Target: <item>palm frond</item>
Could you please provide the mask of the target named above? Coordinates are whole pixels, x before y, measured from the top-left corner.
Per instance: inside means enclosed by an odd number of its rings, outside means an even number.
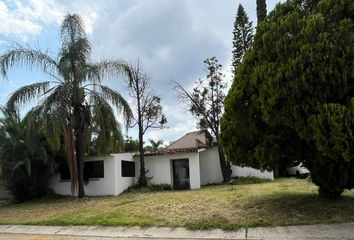
[[[126,75],[130,80],[132,72],[128,64],[125,62],[121,60],[103,60],[99,62],[94,64],[89,64],[87,67],[87,77],[93,84],[101,83],[101,80],[105,78],[114,77],[120,75]]]
[[[63,119],[67,118],[68,110],[72,102],[71,92],[73,87],[69,84],[65,83],[63,84],[57,85],[45,99],[44,99],[42,103],[44,108],[43,111],[46,113],[53,111],[57,112],[61,115]]]
[[[91,52],[88,39],[83,38],[76,41],[70,44],[72,45],[62,48],[59,54],[59,63],[58,67],[60,74],[66,81],[81,80],[85,80],[87,73],[87,62],[90,56]]]
[[[2,76],[6,78],[9,68],[13,67],[17,64],[21,66],[25,66],[31,69],[35,67],[40,69],[47,73],[48,73],[52,76],[54,75],[57,68],[57,64],[55,60],[49,56],[47,52],[43,52],[39,50],[36,50],[24,48],[19,45],[17,47],[7,52],[0,57],[0,71]]]
[[[123,117],[127,126],[128,126],[133,116],[133,114],[128,103],[121,94],[114,90],[106,86],[102,85],[96,85],[99,87],[96,90],[102,97],[113,104],[113,105],[118,111],[123,113]]]
[[[86,55],[84,56],[89,56],[91,52],[91,48],[90,43],[87,38],[83,23],[83,22],[80,16],[76,14],[68,14],[64,19],[64,20],[61,26],[60,32],[60,36],[62,43],[62,47],[63,49],[67,49],[72,53],[76,54],[78,53]]]
[[[11,109],[15,109],[19,106],[17,105],[22,105],[26,103],[31,100],[33,100],[41,96],[46,93],[49,90],[50,84],[49,80],[44,82],[36,83],[24,86],[14,92],[10,97],[6,105],[7,108]]]
[[[71,99],[68,95],[69,89],[64,85],[59,85],[49,96],[45,98],[41,105],[43,108],[42,116],[45,133],[49,143],[53,149],[58,150],[60,149],[60,145],[61,135],[64,130],[64,125],[68,124],[68,121],[70,113],[70,109]]]
[[[97,94],[92,92],[91,99],[92,107],[91,112],[92,110],[92,116],[91,120],[93,125],[95,126],[94,130],[97,135],[97,151],[100,153],[104,153],[108,150],[114,149],[117,141],[121,143],[123,139],[121,132],[119,123],[116,120],[112,107],[108,103],[105,98]]]

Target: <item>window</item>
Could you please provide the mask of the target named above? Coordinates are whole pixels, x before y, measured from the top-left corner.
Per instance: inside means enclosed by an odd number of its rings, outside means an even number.
[[[99,178],[104,178],[104,161],[102,160],[98,161],[91,161],[85,162],[84,167],[84,179]]]
[[[135,162],[130,161],[126,161],[122,160],[121,163],[121,171],[122,177],[135,177]]]
[[[71,177],[70,179],[70,174],[68,166],[66,162],[61,162],[60,165],[60,177],[61,181],[70,181]]]
[[[99,178],[104,178],[104,161],[102,160],[98,160],[100,161],[89,161],[84,163],[84,178],[85,180]],[[60,165],[60,177],[61,181],[69,181],[71,180],[70,176],[70,172],[68,166],[66,162],[62,162]]]

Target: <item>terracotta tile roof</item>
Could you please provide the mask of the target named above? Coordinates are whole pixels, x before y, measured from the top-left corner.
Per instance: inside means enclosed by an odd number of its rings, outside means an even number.
[[[166,149],[162,149],[156,152],[145,152],[144,156],[162,155],[170,155],[182,153],[189,153],[198,152],[199,149],[202,149],[200,148],[190,148],[172,149],[168,149],[164,148]],[[139,153],[138,153],[133,156],[139,156]]]

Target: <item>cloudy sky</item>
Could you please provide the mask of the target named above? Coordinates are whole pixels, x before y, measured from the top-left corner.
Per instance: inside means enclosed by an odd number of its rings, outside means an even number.
[[[168,128],[161,130],[149,130],[145,139],[163,139],[166,143],[177,138],[190,131],[195,130],[196,121],[186,110],[186,106],[178,101],[172,88],[171,81],[177,81],[187,88],[191,88],[196,80],[205,76],[203,60],[209,57],[216,56],[223,65],[227,80],[230,83],[230,63],[232,47],[232,31],[237,7],[241,2],[255,26],[256,22],[256,0],[105,0],[101,1],[93,0],[0,0],[0,54],[16,43],[27,46],[48,50],[55,56],[59,47],[58,30],[63,17],[68,13],[77,13],[81,15],[93,46],[92,60],[98,60],[102,58],[120,58],[135,63],[139,57],[150,77],[152,89],[162,98],[162,102],[168,121]],[[8,80],[0,80],[0,105],[5,104],[11,92],[23,85],[39,81],[47,80],[47,76],[33,70],[15,68],[10,71]],[[120,79],[113,79],[104,83],[128,96],[124,81]],[[268,11],[272,10],[280,0],[267,0]],[[137,131],[133,129],[127,133],[137,139]]]

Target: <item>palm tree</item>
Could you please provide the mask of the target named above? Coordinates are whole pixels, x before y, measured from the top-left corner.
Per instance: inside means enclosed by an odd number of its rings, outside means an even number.
[[[117,122],[115,118],[113,106],[122,113],[128,124],[132,115],[129,105],[119,93],[106,86],[101,84],[102,79],[124,73],[129,74],[129,67],[121,60],[105,60],[95,63],[90,61],[91,46],[84,29],[81,18],[75,14],[68,14],[65,18],[60,29],[61,48],[57,57],[50,56],[47,52],[18,46],[0,56],[0,70],[3,76],[7,77],[8,70],[17,64],[21,66],[36,67],[40,69],[50,77],[50,81],[35,83],[22,87],[13,93],[6,106],[14,109],[27,102],[34,99],[40,100],[37,105],[31,111],[32,121],[41,120],[46,136],[50,145],[55,149],[59,149],[61,144],[61,136],[64,140],[64,145],[71,177],[71,187],[72,193],[78,192],[78,198],[85,197],[83,181],[83,170],[85,154],[89,139],[88,134],[90,126],[94,127],[99,140],[108,143],[120,134]]]
[[[22,201],[33,198],[38,198],[44,195],[47,191],[47,182],[50,176],[54,173],[55,167],[54,156],[39,126],[35,128],[30,129],[27,123],[28,119],[28,115],[23,119],[21,119],[18,112],[4,107],[0,107],[0,112],[2,116],[0,119],[0,160],[3,164],[3,177],[7,186],[16,201]]]
[[[149,140],[152,147],[153,152],[154,151],[158,151],[159,147],[163,144],[163,140],[161,140],[155,141],[151,139]]]

